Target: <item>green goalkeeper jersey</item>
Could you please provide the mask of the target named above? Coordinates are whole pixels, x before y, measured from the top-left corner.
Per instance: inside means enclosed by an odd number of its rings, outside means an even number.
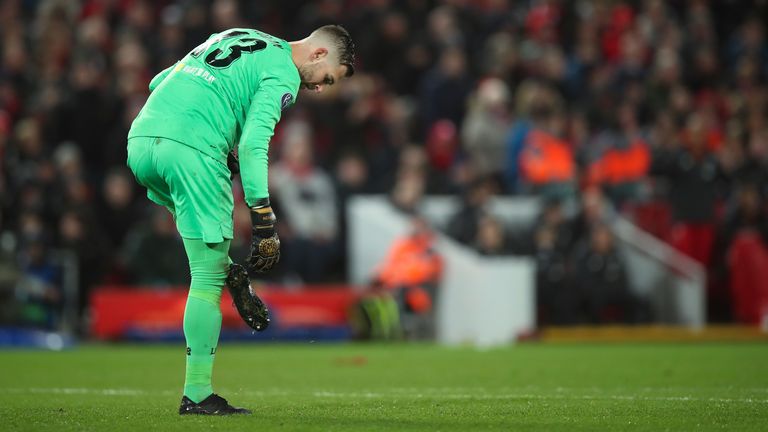
[[[268,167],[268,144],[283,110],[295,102],[300,82],[300,75],[292,60],[290,45],[285,41],[256,30],[237,28],[214,34],[174,65],[166,69],[153,78],[149,86],[151,94],[142,110],[132,124],[128,137],[159,137],[171,139],[192,147],[226,165],[228,154],[237,144],[246,203],[252,206],[257,199],[268,197],[267,177]]]

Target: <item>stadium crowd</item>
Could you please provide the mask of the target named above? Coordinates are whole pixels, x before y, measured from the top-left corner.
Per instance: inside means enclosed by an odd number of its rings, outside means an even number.
[[[275,278],[285,283],[323,281],[344,278],[345,202],[355,194],[386,193],[397,207],[413,213],[424,194],[461,195],[464,207],[446,231],[484,254],[522,253],[537,256],[541,304],[555,322],[576,322],[581,312],[600,322],[602,302],[633,303],[609,225],[611,211],[620,212],[706,266],[711,276],[712,319],[730,319],[725,251],[737,233],[748,227],[766,232],[768,184],[768,46],[765,32],[768,4],[762,1],[456,0],[268,0],[253,2],[230,0],[6,0],[0,3],[0,172],[2,281],[14,281],[12,294],[28,307],[3,311],[2,316],[46,322],[62,298],[61,250],[76,252],[82,308],[92,287],[101,283],[169,285],[186,283],[184,251],[168,213],[149,204],[125,167],[127,130],[148,96],[148,83],[155,73],[175,62],[214,32],[233,27],[254,27],[288,40],[299,39],[321,24],[338,23],[348,28],[357,44],[358,72],[349,82],[318,95],[300,95],[298,104],[286,113],[271,144],[271,189],[286,253]],[[515,233],[482,210],[490,196],[538,193],[547,204],[533,227]],[[240,260],[247,252],[250,226],[247,207],[238,199],[233,257]],[[561,204],[572,200],[581,204],[574,218],[564,215]],[[575,304],[583,311],[564,310]]]

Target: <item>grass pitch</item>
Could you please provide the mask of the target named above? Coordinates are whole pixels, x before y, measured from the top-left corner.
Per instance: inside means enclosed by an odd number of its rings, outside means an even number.
[[[714,430],[747,431],[768,430],[768,344],[701,344],[636,344],[628,345],[534,344],[484,351],[462,348],[451,349],[427,345],[220,345],[214,375],[215,390],[236,405],[250,407],[255,415],[223,418],[180,417],[176,414],[183,378],[184,352],[183,346],[83,346],[66,352],[0,351],[0,430],[70,431],[97,430],[137,430],[184,431],[206,429],[233,431],[365,431],[369,430],[468,431],[502,430],[623,431],[705,431]]]

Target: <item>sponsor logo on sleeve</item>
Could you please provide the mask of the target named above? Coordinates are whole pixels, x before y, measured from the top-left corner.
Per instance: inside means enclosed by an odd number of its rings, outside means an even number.
[[[187,65],[181,63],[175,68],[175,72],[180,70],[183,73],[189,74],[193,76],[199,77],[210,83],[214,82],[216,79],[210,72],[203,68],[199,67],[195,67]]]
[[[282,96],[281,101],[281,110],[284,110],[292,104],[293,99],[293,95],[290,93],[286,93]]]

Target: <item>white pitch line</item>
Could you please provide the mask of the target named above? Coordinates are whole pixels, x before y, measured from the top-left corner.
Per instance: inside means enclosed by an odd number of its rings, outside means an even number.
[[[552,394],[548,395],[523,393],[509,394],[452,394],[448,393],[440,394],[408,393],[385,393],[367,392],[341,393],[325,391],[318,391],[311,394],[316,397],[343,398],[393,398],[440,399],[460,399],[501,400],[524,399],[553,400],[611,400],[634,401],[677,401],[700,402],[762,404],[768,404],[768,399],[742,398],[706,398],[687,396],[657,396],[606,395]]]
[[[166,396],[175,395],[181,396],[181,392],[167,390],[149,391],[138,389],[116,388],[108,388],[104,389],[94,388],[58,388],[35,387],[31,388],[0,388],[0,391],[15,394],[46,394],[69,395],[85,395],[108,396],[137,396],[160,395]],[[256,396],[272,396],[289,395],[290,393],[283,391],[257,391],[227,390],[228,393],[238,393]]]
[[[683,402],[718,403],[768,404],[768,399],[758,398],[730,398],[679,396],[647,396],[643,395],[589,394],[580,393],[571,389],[557,388],[554,394],[520,393],[513,393],[490,394],[484,391],[474,392],[433,392],[434,389],[399,388],[394,391],[383,392],[377,391],[340,392],[321,390],[303,392],[299,391],[288,391],[280,389],[252,390],[241,389],[237,390],[229,389],[222,390],[223,393],[262,397],[277,396],[310,396],[318,398],[382,399],[395,398],[418,399],[442,399],[465,400],[473,399],[486,400],[512,400],[523,399],[546,400],[597,400]],[[139,389],[116,388],[112,389],[80,388],[35,388],[8,388],[1,391],[16,394],[94,395],[101,396],[136,396],[159,395],[166,396],[179,395],[178,391],[165,390],[161,391],[147,391]]]
[[[139,396],[148,394],[147,391],[134,389],[105,389],[83,388],[11,388],[2,390],[6,392],[18,394],[24,394],[28,393],[35,394],[53,394],[76,395],[90,395],[113,396]]]

